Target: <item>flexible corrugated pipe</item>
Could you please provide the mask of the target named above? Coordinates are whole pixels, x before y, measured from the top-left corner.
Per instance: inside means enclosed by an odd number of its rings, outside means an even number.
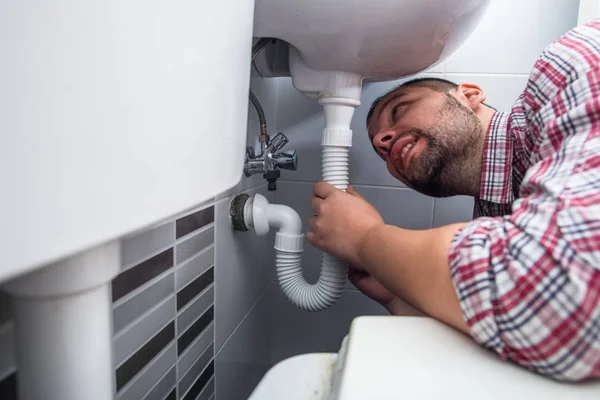
[[[257,194],[252,201],[247,202],[244,214],[249,225],[254,227],[258,235],[265,234],[271,226],[279,229],[275,237],[276,270],[279,283],[284,294],[293,304],[307,311],[321,311],[331,306],[339,299],[345,286],[347,271],[347,263],[323,252],[321,273],[317,283],[311,284],[305,281],[302,271],[302,257],[304,237],[300,217],[292,208],[286,206],[271,204],[262,196]],[[322,179],[341,190],[346,190],[349,182],[349,150],[352,140],[352,132],[349,128],[354,109],[361,103],[355,100],[342,98],[323,98],[318,101],[324,108],[326,122],[322,142]]]

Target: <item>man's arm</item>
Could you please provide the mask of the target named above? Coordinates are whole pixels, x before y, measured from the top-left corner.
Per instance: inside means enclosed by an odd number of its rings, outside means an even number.
[[[469,329],[463,318],[462,313],[449,271],[448,254],[453,236],[465,224],[455,224],[435,229],[419,231],[411,231],[388,225],[381,224],[369,230],[360,249],[359,256],[360,264],[380,282],[396,295],[424,313],[442,321],[467,334]]]

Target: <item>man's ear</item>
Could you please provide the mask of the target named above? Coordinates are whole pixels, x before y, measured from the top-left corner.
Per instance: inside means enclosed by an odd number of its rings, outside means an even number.
[[[486,100],[486,96],[482,89],[477,85],[469,83],[460,83],[455,90],[456,94],[460,101],[474,111]]]

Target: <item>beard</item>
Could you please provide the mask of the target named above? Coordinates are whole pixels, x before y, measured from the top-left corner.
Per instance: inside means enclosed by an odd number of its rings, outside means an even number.
[[[427,141],[427,148],[422,154],[413,170],[412,177],[409,181],[411,187],[423,194],[435,197],[446,197],[464,193],[465,184],[464,179],[469,176],[474,176],[472,168],[481,168],[481,154],[483,146],[483,128],[478,118],[473,111],[462,104],[450,94],[446,94],[446,101],[438,112],[436,122],[426,130],[418,129],[410,133]]]

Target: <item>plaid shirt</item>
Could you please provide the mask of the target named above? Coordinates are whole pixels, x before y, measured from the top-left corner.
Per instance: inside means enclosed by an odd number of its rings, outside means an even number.
[[[548,47],[534,66],[526,88],[508,114],[495,113],[489,128],[484,153],[480,198],[476,202],[475,213],[488,216],[472,220],[454,236],[449,256],[452,277],[465,319],[475,340],[505,358],[553,379],[574,381],[600,376],[600,22],[594,22],[573,30]]]

